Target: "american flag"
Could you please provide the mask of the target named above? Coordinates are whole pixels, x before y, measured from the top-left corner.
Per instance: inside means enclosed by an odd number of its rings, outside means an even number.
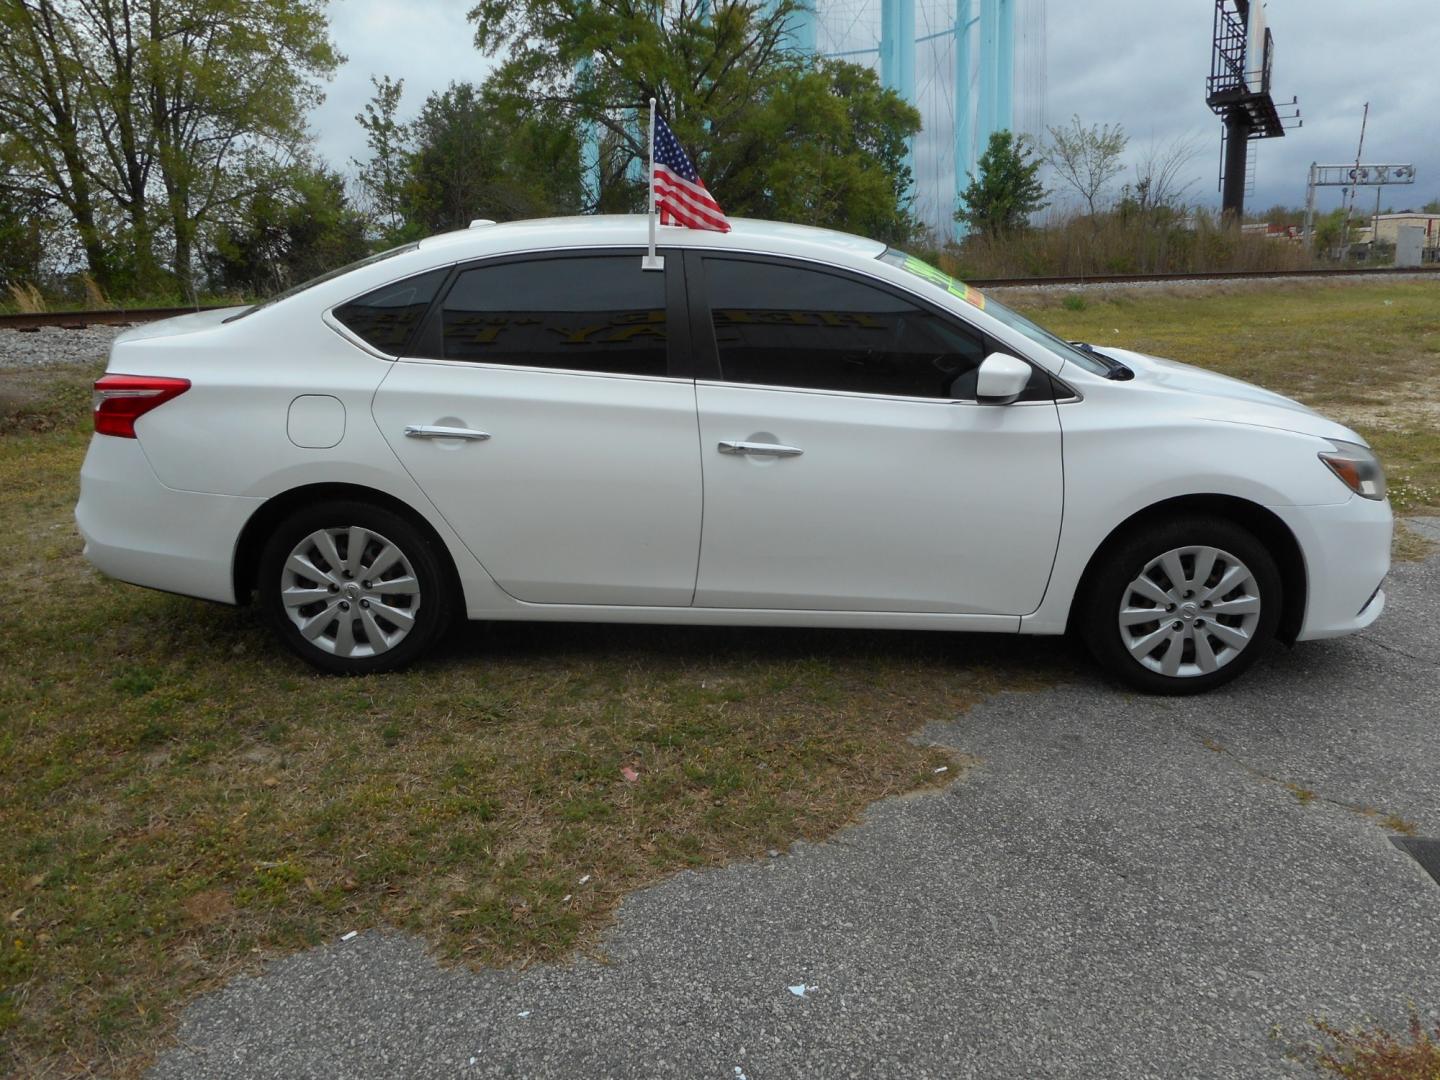
[[[731,227],[720,206],[709,193],[690,159],[662,117],[656,114],[654,136],[654,192],[661,224],[724,232],[730,231]]]

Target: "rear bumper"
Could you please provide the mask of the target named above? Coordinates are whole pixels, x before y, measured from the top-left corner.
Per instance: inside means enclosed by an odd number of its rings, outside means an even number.
[[[75,514],[86,557],[100,572],[124,582],[220,602],[235,603],[232,568],[237,542],[244,524],[265,500],[173,490],[160,483],[136,440],[94,435],[81,472],[80,495]]]
[[[1390,566],[1394,519],[1389,504],[1353,496],[1349,502],[1332,506],[1295,508],[1271,507],[1296,536],[1305,558],[1308,587],[1307,605],[1298,640],[1315,640],[1346,635],[1366,628],[1380,616],[1386,604],[1382,584]]]

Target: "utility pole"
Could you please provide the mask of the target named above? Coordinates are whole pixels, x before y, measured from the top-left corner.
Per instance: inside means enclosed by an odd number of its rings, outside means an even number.
[[[1312,162],[1308,175],[1306,208],[1303,232],[1303,243],[1307,253],[1313,254],[1314,218],[1315,220],[1318,163]]]
[[[1346,210],[1343,228],[1343,240],[1342,245],[1345,252],[1345,257],[1348,257],[1350,237],[1350,222],[1354,211],[1355,199],[1358,193],[1358,183],[1351,185],[1348,193],[1349,197],[1345,205]],[[1368,122],[1369,103],[1365,102],[1359,144],[1356,157],[1354,178],[1357,182],[1360,177],[1363,149]]]

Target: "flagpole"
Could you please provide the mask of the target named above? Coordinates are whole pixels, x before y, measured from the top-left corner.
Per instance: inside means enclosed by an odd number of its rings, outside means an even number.
[[[655,121],[656,99],[652,96],[649,100],[649,134],[648,138],[649,156],[648,181],[648,227],[649,239],[648,254],[642,258],[642,270],[663,270],[664,259],[656,255],[656,232],[657,224],[655,182]]]

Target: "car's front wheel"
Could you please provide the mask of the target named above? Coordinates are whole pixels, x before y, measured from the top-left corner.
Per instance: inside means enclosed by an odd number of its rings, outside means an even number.
[[[408,520],[386,509],[361,502],[335,501],[306,508],[285,519],[272,534],[260,558],[258,592],[284,644],[316,667],[335,674],[357,675],[395,669],[411,662],[443,632],[450,619],[453,603],[448,577],[432,542]]]
[[[1189,518],[1144,526],[1121,539],[1115,550],[1104,554],[1082,599],[1081,628],[1086,644],[1099,662],[1125,681],[1147,692],[1177,694],[1204,692],[1232,680],[1253,664],[1275,633],[1283,605],[1281,577],[1271,554],[1251,532],[1232,522],[1218,519]]]

